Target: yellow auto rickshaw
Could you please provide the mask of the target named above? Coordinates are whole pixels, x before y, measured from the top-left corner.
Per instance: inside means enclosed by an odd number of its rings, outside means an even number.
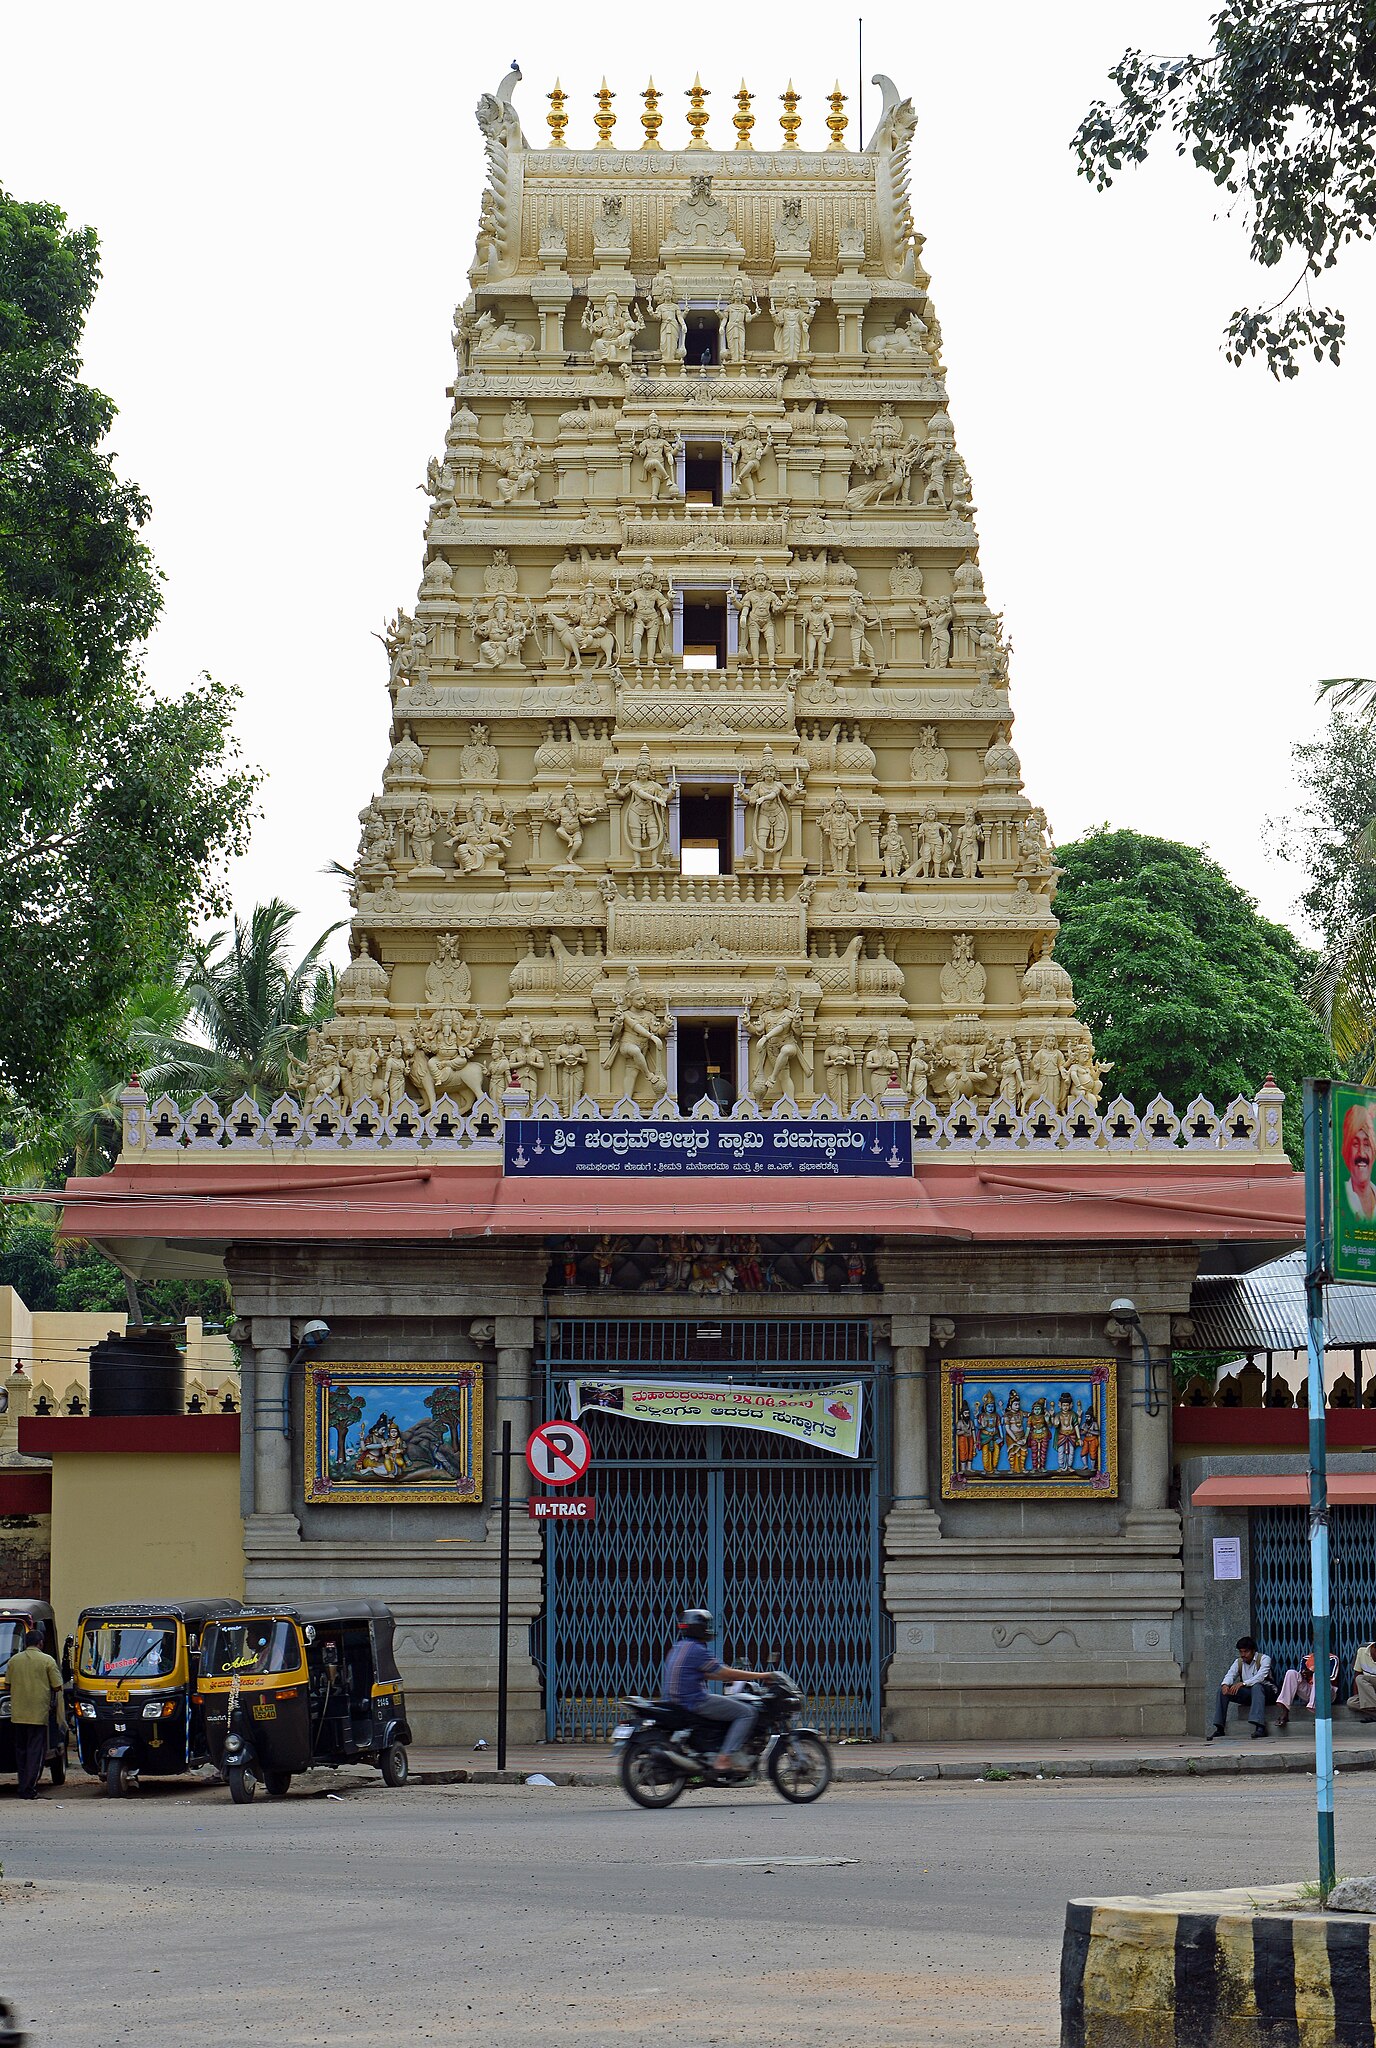
[[[203,1639],[199,1688],[209,1754],[227,1779],[234,1803],[248,1803],[260,1781],[271,1797],[286,1794],[293,1775],[314,1767],[354,1763],[374,1764],[388,1786],[401,1786],[408,1776],[407,1746],[411,1740],[402,1684],[393,1653],[394,1617],[382,1601],[362,1599],[346,1603],[279,1606],[236,1614],[208,1625]]]
[[[5,1672],[10,1658],[25,1647],[28,1631],[36,1626],[42,1633],[41,1647],[56,1660],[58,1655],[54,1611],[49,1603],[39,1600],[0,1596],[0,1773],[17,1772],[17,1760]],[[65,1781],[68,1747],[67,1735],[59,1730],[55,1704],[49,1723],[46,1763],[52,1783],[57,1787]]]
[[[229,1598],[147,1603],[124,1602],[88,1608],[79,1617],[73,1655],[73,1715],[81,1764],[90,1775],[103,1778],[107,1792],[118,1795],[132,1791],[141,1776],[179,1775],[195,1769],[209,1761],[200,1707],[195,1694],[203,1632],[215,1619],[238,1612],[240,1603]]]

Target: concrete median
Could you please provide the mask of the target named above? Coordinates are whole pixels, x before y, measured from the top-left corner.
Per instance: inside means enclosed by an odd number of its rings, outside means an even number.
[[[1061,1968],[1061,2048],[1291,2048],[1373,2048],[1374,1915],[1321,1912],[1293,1885],[1143,1897],[1072,1900],[1067,1908]]]

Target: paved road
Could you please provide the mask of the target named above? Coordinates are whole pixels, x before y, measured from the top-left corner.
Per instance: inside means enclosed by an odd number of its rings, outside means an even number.
[[[307,1780],[286,1800],[235,1809],[219,1787],[148,1786],[128,1802],[110,1802],[80,1785],[33,1808],[0,1791],[0,1984],[18,2001],[36,2048],[220,2048],[233,2042],[299,2048],[483,2042],[493,2048],[705,2048],[717,2042],[775,2048],[893,2048],[920,2042],[1048,2048],[1057,2041],[1056,1982],[1062,1908],[1067,1895],[1298,1878],[1311,1873],[1312,1780],[1262,1779],[837,1787],[816,1807],[792,1810],[766,1791],[691,1795],[666,1814],[643,1814],[603,1789],[435,1787],[387,1793],[374,1778],[335,1801]],[[1376,1783],[1357,1777],[1339,1785],[1339,1870],[1372,1870]]]

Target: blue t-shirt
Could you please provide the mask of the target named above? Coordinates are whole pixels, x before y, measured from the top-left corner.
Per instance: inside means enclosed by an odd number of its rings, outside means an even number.
[[[703,1698],[708,1696],[704,1680],[713,1677],[722,1666],[705,1645],[691,1638],[684,1638],[676,1643],[665,1660],[662,1676],[662,1692],[665,1699],[690,1709],[695,1708]]]

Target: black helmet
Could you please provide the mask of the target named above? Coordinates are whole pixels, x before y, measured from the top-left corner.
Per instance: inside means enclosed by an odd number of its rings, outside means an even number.
[[[693,1608],[684,1611],[678,1625],[678,1634],[705,1643],[711,1639],[715,1629],[714,1619],[710,1611],[704,1608]]]

